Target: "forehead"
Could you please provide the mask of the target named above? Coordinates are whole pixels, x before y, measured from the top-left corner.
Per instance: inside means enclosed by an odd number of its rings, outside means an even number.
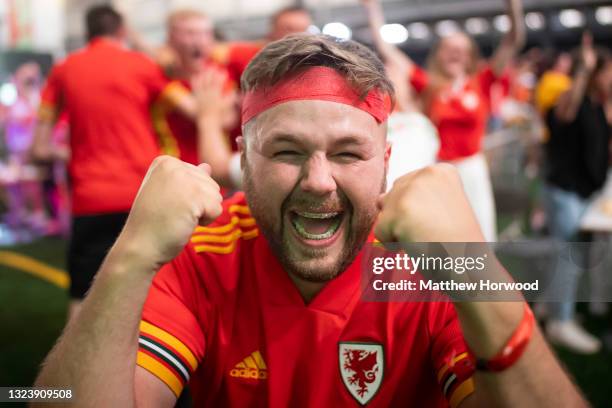
[[[260,143],[274,142],[282,135],[290,135],[297,141],[301,140],[311,142],[326,142],[349,137],[358,142],[366,143],[378,140],[380,134],[385,134],[384,125],[379,125],[375,119],[368,113],[360,109],[341,103],[317,100],[295,100],[280,104],[262,113],[246,126],[245,130],[248,136],[253,133]]]
[[[40,71],[40,69],[38,65],[34,63],[27,63],[19,67],[15,73],[16,77],[21,77],[31,75],[38,75]]]
[[[469,38],[464,34],[460,33],[455,33],[457,34],[450,35],[442,39],[442,46],[448,47],[452,47],[471,48],[471,42]]]
[[[203,29],[213,28],[212,27],[210,20],[205,16],[193,14],[193,15],[178,16],[171,21],[170,25],[170,29],[196,28]]]
[[[309,23],[311,19],[310,15],[306,12],[297,10],[295,11],[288,11],[281,14],[277,17],[276,22],[277,25],[290,23],[299,22]]]

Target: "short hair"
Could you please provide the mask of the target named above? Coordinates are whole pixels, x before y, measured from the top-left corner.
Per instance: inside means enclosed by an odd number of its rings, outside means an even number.
[[[351,40],[340,40],[327,35],[295,34],[270,43],[259,52],[250,62],[241,78],[241,90],[250,91],[273,86],[281,80],[298,74],[311,67],[322,66],[334,69],[343,75],[361,97],[365,97],[371,89],[377,89],[388,95],[394,103],[395,97],[393,86],[386,75],[384,66],[376,54],[363,45]]]
[[[123,25],[123,18],[113,7],[106,5],[98,5],[89,9],[86,14],[86,21],[87,39],[90,40],[100,36],[112,35],[116,34]]]
[[[301,6],[289,6],[281,9],[274,13],[271,18],[271,22],[274,26],[276,24],[279,18],[285,14],[292,13],[301,13],[310,14],[309,10]]]
[[[192,18],[197,18],[208,19],[208,16],[203,12],[194,8],[183,8],[172,11],[168,16],[166,22],[167,28],[171,28],[179,21]]]

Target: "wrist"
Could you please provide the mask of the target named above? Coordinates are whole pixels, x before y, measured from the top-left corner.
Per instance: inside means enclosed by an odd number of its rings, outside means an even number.
[[[152,276],[160,269],[161,263],[156,261],[154,256],[150,254],[145,245],[140,245],[138,239],[131,239],[122,233],[109,252],[106,262],[112,264],[110,269],[120,273],[123,271],[131,271],[128,273],[139,274],[147,277]]]
[[[463,331],[466,342],[468,346],[471,350],[478,350],[476,357],[484,359],[489,359],[498,353],[503,347],[517,326],[521,321],[524,314],[525,302],[456,302],[455,306]]]
[[[205,127],[216,126],[214,127],[220,126],[221,121],[219,116],[221,116],[219,112],[211,111],[203,111],[198,114],[197,124],[199,128]]]
[[[469,355],[478,370],[492,372],[498,372],[506,370],[517,362],[524,353],[532,338],[535,321],[533,314],[528,306],[525,302],[523,305],[523,316],[520,322],[504,344],[494,356],[485,358],[480,357],[468,348]]]

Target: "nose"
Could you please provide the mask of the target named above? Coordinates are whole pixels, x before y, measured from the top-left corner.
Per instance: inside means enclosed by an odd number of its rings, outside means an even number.
[[[322,155],[311,156],[304,164],[303,172],[300,184],[301,189],[314,195],[324,196],[336,190],[337,186],[332,172],[332,168],[326,157]]]

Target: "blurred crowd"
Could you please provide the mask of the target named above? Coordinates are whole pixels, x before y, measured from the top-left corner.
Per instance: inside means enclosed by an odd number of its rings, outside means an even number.
[[[188,9],[175,10],[168,18],[166,44],[153,47],[125,24],[122,16],[108,6],[98,6],[87,13],[88,45],[55,66],[45,80],[37,63],[29,62],[18,67],[11,77],[17,95],[9,105],[0,105],[0,130],[2,137],[0,168],[1,244],[24,242],[46,235],[61,235],[75,239],[84,230],[83,217],[126,213],[150,162],[159,153],[172,155],[192,164],[210,163],[213,176],[228,194],[241,188],[240,153],[240,77],[251,59],[264,45],[292,34],[307,33],[313,22],[308,10],[298,7],[285,8],[271,17],[268,37],[259,41],[225,42],[217,39],[212,21],[200,11]],[[533,48],[525,49],[524,14],[519,0],[506,1],[511,27],[490,58],[482,57],[473,38],[458,32],[442,37],[431,51],[426,66],[419,66],[402,50],[384,41],[380,33],[385,18],[378,0],[361,0],[369,21],[374,48],[385,64],[396,91],[395,108],[389,120],[388,137],[393,146],[387,186],[405,173],[438,161],[452,162],[459,170],[467,194],[488,241],[496,241],[498,223],[489,168],[482,142],[501,129],[521,128],[535,147],[524,164],[529,174],[542,180],[544,197],[530,218],[530,227],[562,241],[581,240],[579,222],[591,200],[605,185],[609,164],[612,111],[612,62],[608,49],[597,48],[586,31],[576,51]],[[576,323],[571,293],[565,303],[548,305],[542,312],[550,318],[546,333],[553,339],[581,353],[596,353],[601,343]],[[76,301],[87,291],[88,281],[70,292]],[[83,257],[83,250],[72,245],[69,257]],[[569,276],[579,277],[574,271],[564,271]]]
[[[60,161],[41,165],[33,160],[31,152],[40,99],[40,92],[44,79],[41,72],[41,67],[35,62],[28,62],[19,66],[12,75],[12,83],[16,93],[12,101],[0,104],[1,143],[2,159],[0,163],[1,204],[4,224],[0,224],[0,244],[10,244],[16,242],[28,242],[39,236],[63,234],[67,231],[69,218],[69,208],[65,162]],[[67,149],[68,123],[64,120],[57,123],[53,132],[53,142]]]

